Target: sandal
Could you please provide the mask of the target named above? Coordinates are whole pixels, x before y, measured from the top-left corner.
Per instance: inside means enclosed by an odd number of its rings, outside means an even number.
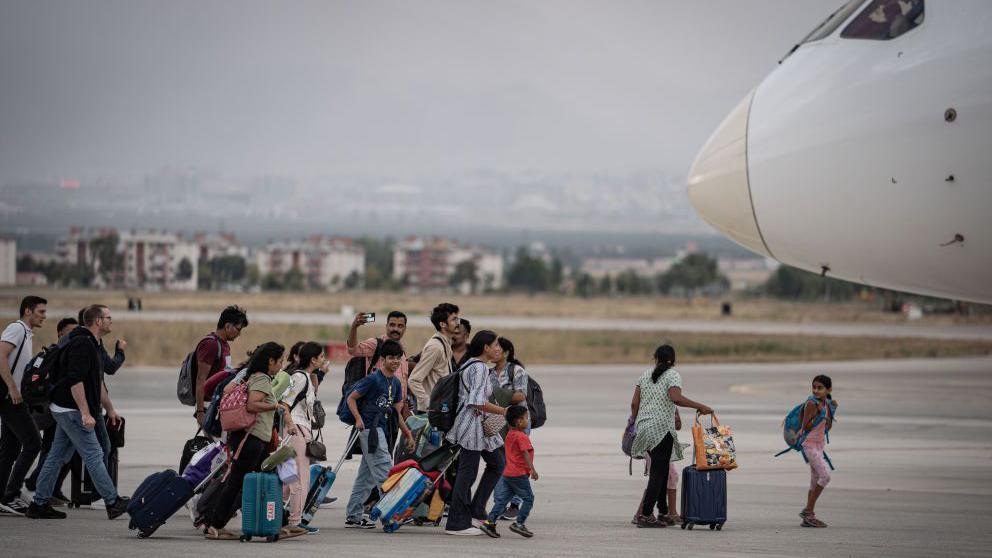
[[[281,528],[279,535],[280,539],[286,539],[308,534],[307,530],[303,528],[295,526],[289,526]]]
[[[802,527],[821,528],[826,528],[827,524],[823,522],[816,518],[815,514],[803,511],[801,515],[803,518]]]
[[[209,540],[236,540],[238,537],[232,533],[224,529],[220,529],[213,527],[207,527],[205,538]]]

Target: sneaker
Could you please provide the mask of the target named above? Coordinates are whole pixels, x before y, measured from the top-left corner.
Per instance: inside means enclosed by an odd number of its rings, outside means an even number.
[[[638,519],[637,526],[639,528],[663,528],[667,526],[664,522],[660,522],[653,516],[643,516]]]
[[[483,532],[483,533],[492,538],[500,538],[500,534],[496,531],[496,523],[492,521],[486,521],[480,522],[480,524],[477,528]]]
[[[524,537],[529,538],[533,536],[533,534],[526,526],[522,524],[518,524],[517,522],[513,522],[509,527],[510,530]]]
[[[668,515],[659,514],[656,519],[658,522],[663,523],[667,526],[674,526],[676,521]]]
[[[307,534],[313,535],[318,533],[320,529],[307,525],[300,524],[296,526],[307,531]]]
[[[17,515],[22,516],[26,513],[29,507],[27,503],[20,498],[14,498],[14,499],[4,503],[3,505]]]
[[[103,499],[96,499],[87,506],[91,509],[104,509],[108,507],[106,503]]]
[[[519,512],[519,508],[516,504],[511,504],[503,513],[499,518],[501,520],[514,520]]]
[[[130,499],[127,497],[119,496],[113,505],[106,506],[106,508],[108,519],[112,520],[120,516],[126,512]]]
[[[47,504],[43,506],[32,502],[29,506],[25,516],[34,519],[64,519],[68,516],[64,513],[56,510]]]
[[[23,513],[19,513],[10,507],[3,503],[0,503],[0,516],[4,515],[11,516],[17,516],[24,515]]]
[[[444,530],[445,534],[449,535],[462,536],[478,536],[484,534],[481,530],[475,527],[470,527],[465,529],[453,531],[454,530]]]
[[[362,517],[362,519],[358,521],[351,519],[347,519],[345,523],[345,528],[366,529],[374,529],[377,525],[366,517]]]

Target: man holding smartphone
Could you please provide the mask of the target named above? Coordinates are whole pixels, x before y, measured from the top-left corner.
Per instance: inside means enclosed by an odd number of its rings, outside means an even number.
[[[383,369],[384,363],[381,355],[376,363],[370,363],[371,359],[386,340],[393,340],[402,345],[401,341],[407,329],[407,316],[402,312],[394,310],[389,313],[387,317],[385,334],[358,342],[358,327],[375,322],[375,313],[359,312],[353,321],[346,341],[349,357],[365,357],[365,370],[376,368]],[[402,416],[406,417],[411,413],[406,403],[407,395],[408,361],[404,350],[403,359],[395,373],[395,377],[400,381],[401,389],[401,399],[403,403]]]

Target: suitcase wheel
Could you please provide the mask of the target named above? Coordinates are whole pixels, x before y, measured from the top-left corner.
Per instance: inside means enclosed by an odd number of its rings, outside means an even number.
[[[276,534],[274,535],[268,536],[265,538],[266,542],[274,542],[278,541],[280,535]]]
[[[685,530],[686,529],[688,524],[685,522],[684,521],[681,525],[681,529]]]
[[[693,530],[694,526],[693,522],[688,524],[688,529],[691,530]]]
[[[143,539],[147,538],[152,534],[140,530],[137,536],[139,539]]]
[[[721,531],[724,524],[722,523],[718,523],[720,524],[717,524],[715,528],[716,528],[717,531]]]
[[[710,530],[715,530],[716,526],[716,524],[710,524],[709,526]]]
[[[240,542],[246,542],[250,541],[252,537],[248,535],[243,535],[239,538]]]

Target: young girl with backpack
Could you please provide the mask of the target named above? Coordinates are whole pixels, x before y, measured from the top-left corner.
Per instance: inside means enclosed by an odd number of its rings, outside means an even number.
[[[802,443],[802,452],[811,469],[811,479],[806,506],[800,513],[803,527],[824,528],[828,525],[816,518],[814,511],[816,502],[831,479],[824,451],[827,435],[832,426],[837,403],[831,396],[832,386],[831,378],[825,375],[818,375],[812,381],[812,396],[804,403],[802,423],[805,438]]]

